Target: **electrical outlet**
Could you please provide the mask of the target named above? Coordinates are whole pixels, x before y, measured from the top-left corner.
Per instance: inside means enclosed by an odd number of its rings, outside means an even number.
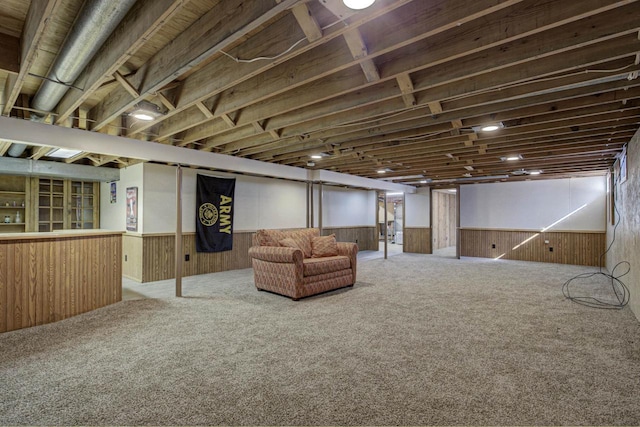
[[[355,239],[355,243],[358,243],[358,239]]]
[[[495,249],[496,247],[496,245],[494,244],[492,244],[492,249]]]
[[[127,260],[127,256],[125,253],[124,258],[125,263]]]
[[[550,247],[549,250],[551,252],[553,252],[553,247]]]
[[[185,261],[189,261],[190,260],[190,256],[189,254],[185,254]]]

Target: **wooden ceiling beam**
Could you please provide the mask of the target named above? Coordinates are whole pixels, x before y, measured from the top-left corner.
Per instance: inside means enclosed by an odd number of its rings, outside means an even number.
[[[456,157],[465,165],[468,158],[474,158],[476,168],[481,169],[485,167],[482,159],[491,158],[496,163],[501,163],[500,157],[515,153],[524,153],[527,157],[532,153],[540,153],[549,152],[562,147],[570,147],[578,152],[588,147],[599,147],[603,150],[610,150],[623,145],[627,142],[622,137],[613,139],[609,143],[605,138],[605,141],[593,142],[587,139],[579,139],[575,138],[560,142],[548,141],[544,144],[532,145],[523,144],[518,146],[507,144],[498,144],[494,146],[490,146],[480,155],[469,149],[456,151]],[[391,159],[408,164],[413,162],[425,169],[437,167],[445,163],[451,163],[451,160],[445,158],[447,151],[433,146],[431,150],[417,148],[404,151],[402,155],[389,157],[383,153],[373,153],[381,158],[386,159]],[[357,168],[349,157],[345,156],[340,162],[324,162],[323,167]]]
[[[344,43],[330,39],[317,49],[302,52],[293,59],[275,65],[275,70],[265,67],[259,80],[250,75],[251,79],[225,83],[224,78],[234,73],[225,73],[221,79],[211,79],[210,75],[218,75],[211,64],[185,80],[180,102],[188,104],[215,94],[221,94],[221,101],[214,113],[217,115],[242,108],[248,105],[278,94],[357,64]],[[381,43],[375,54],[369,54],[372,58],[394,49],[411,41],[434,35],[456,26],[462,22],[469,22],[481,16],[520,2],[522,0],[511,0],[496,6],[493,0],[479,0],[471,8],[455,7],[463,5],[463,0],[455,0],[455,4],[448,0],[445,13],[433,15],[432,6],[421,2],[413,2],[403,8],[398,8],[398,13],[407,14],[400,19],[406,19],[407,24],[397,29],[399,34],[394,37],[390,34]],[[356,28],[369,21],[363,20],[350,24],[349,28]],[[333,32],[333,36],[344,33],[348,28],[342,28]],[[249,64],[242,64],[243,68],[249,68]],[[237,73],[246,77],[247,72]],[[417,17],[426,20],[419,23]],[[233,87],[232,91],[227,94],[226,90]],[[393,2],[398,6],[403,2]],[[259,41],[264,44],[264,40]]]
[[[322,38],[323,33],[320,26],[309,9],[306,3],[300,3],[291,8],[291,11],[304,33],[309,42],[313,42]]]
[[[568,153],[580,153],[587,149],[595,150],[595,149],[608,151],[615,150],[615,147],[622,146],[626,142],[624,138],[629,132],[623,136],[614,138],[610,141],[606,138],[594,141],[590,136],[575,137],[556,141],[552,139],[541,142],[532,143],[524,141],[518,144],[508,143],[498,143],[487,145],[491,154],[478,155],[474,149],[450,147],[461,164],[466,165],[469,159],[473,159],[473,163],[476,168],[482,168],[487,159],[497,163],[501,162],[500,157],[515,153],[522,154],[526,160],[530,160],[532,154],[550,153],[561,149]],[[427,167],[442,164],[444,155],[449,154],[446,147],[429,145],[425,147],[413,147],[407,150],[400,147],[396,153],[377,151],[370,153],[384,159],[389,159],[392,155],[394,160],[405,162],[415,161]],[[329,166],[333,166],[337,163],[325,162]],[[521,164],[520,160],[513,164]],[[343,161],[349,159],[347,155]]]
[[[117,71],[112,75],[115,79],[120,85],[123,88],[133,97],[136,98],[140,96],[140,95],[136,88],[132,86],[127,79],[120,73]]]
[[[417,103],[415,96],[413,95],[414,87],[410,77],[409,73],[404,73],[396,76],[397,83],[402,95],[403,100],[408,109],[414,107]]]
[[[271,118],[269,124],[282,130],[281,135],[285,137],[304,131],[312,131],[342,123],[348,118],[353,121],[362,120],[367,120],[371,115],[385,113],[395,113],[401,111],[405,108],[404,104],[394,104],[397,108],[389,108],[379,111],[369,106],[358,111],[352,109],[361,105],[367,105],[374,100],[383,101],[388,96],[393,96],[397,94],[393,87],[387,87],[385,82],[369,89],[360,90],[358,95],[352,94],[344,96],[337,100],[333,99],[324,101],[316,106],[305,109],[299,109],[294,112]],[[591,47],[582,48],[576,56],[591,62],[606,50],[615,54],[626,56],[640,48],[640,44],[636,37],[626,37],[621,40],[608,41],[597,45],[594,53],[590,54]],[[552,73],[554,68],[558,71],[558,65],[567,67],[565,62],[555,62],[556,57],[545,60],[535,61],[514,66],[509,74],[510,79],[515,80],[530,67],[534,67],[541,72]],[[442,86],[428,89],[425,96],[423,92],[416,94],[420,101],[420,105],[427,103],[431,97],[442,99],[444,94],[450,94],[459,86],[464,86],[465,82],[454,82]],[[502,73],[487,73],[487,84],[507,84],[508,80],[503,77],[497,83],[492,74],[502,75]],[[482,76],[478,76],[473,83],[477,91],[486,90],[496,86],[482,87]],[[197,139],[202,139],[207,137],[205,128],[200,132],[194,129]],[[595,74],[575,73],[584,79]],[[553,82],[546,81],[547,90],[555,87]],[[320,117],[329,117],[331,113],[336,119],[332,121]],[[226,141],[236,139],[231,135],[225,135]],[[616,73],[596,73],[595,75],[607,76]],[[251,107],[247,107],[243,113],[250,115]],[[538,90],[543,90],[544,82],[538,84]],[[576,77],[571,83],[579,82],[580,78]],[[570,65],[577,68],[580,62]],[[327,94],[327,90],[323,90],[319,93]],[[455,117],[457,113],[451,113],[450,117]],[[572,58],[571,53],[563,55]],[[304,123],[300,126],[295,126],[296,123]],[[480,61],[486,63],[483,57]],[[458,67],[452,67],[452,72]],[[542,68],[539,63],[545,64]],[[560,61],[562,55],[558,55]],[[307,121],[314,118],[317,120]],[[343,113],[349,111],[348,115]]]
[[[61,7],[61,2],[57,0],[33,0],[30,5],[23,28],[20,43],[20,51],[19,60],[20,68],[17,76],[10,73],[5,84],[4,95],[4,106],[2,112],[3,115],[9,115],[18,97],[21,92],[25,81],[29,75],[32,66],[37,57],[38,51],[48,25],[50,17]]]
[[[528,157],[531,153],[540,153],[549,152],[561,148],[573,149],[577,152],[588,149],[614,150],[625,144],[634,131],[630,130],[617,137],[610,138],[593,139],[589,136],[564,138],[557,140],[550,139],[543,142],[532,143],[525,141],[516,144],[512,143],[499,143],[488,145],[480,155],[472,148],[461,148],[450,143],[442,146],[438,145],[416,146],[406,148],[399,146],[395,152],[381,151],[370,152],[362,151],[363,155],[374,155],[380,158],[406,163],[413,162],[422,165],[425,169],[451,161],[445,157],[451,156],[461,162],[461,166],[468,165],[468,160],[473,158],[475,169],[481,169],[485,158],[491,158],[496,162],[500,162],[500,157],[515,153],[523,154]],[[323,167],[332,168],[359,167],[352,164],[351,156],[346,153],[338,157],[327,158],[323,160]],[[294,165],[297,157],[285,161],[275,158],[278,163]]]
[[[280,133],[284,136],[285,134],[286,136],[288,131],[284,125],[276,120],[272,120],[269,122],[275,125],[279,128],[284,128],[282,132]],[[318,88],[316,88],[316,93],[321,94],[324,96],[326,96],[327,91],[321,90]],[[200,134],[194,139],[199,139],[206,138],[206,135]],[[314,93],[307,90],[303,91],[307,93],[307,96],[312,96],[310,95]],[[250,107],[246,108],[245,107],[245,112],[249,113]],[[287,96],[291,96],[291,91],[287,92]],[[460,67],[456,64],[456,69],[460,69]],[[274,109],[270,109],[271,113],[273,114]],[[637,49],[637,45],[632,48]],[[298,108],[298,115],[300,110]],[[333,112],[334,110],[335,112],[335,106],[334,108]],[[637,44],[637,39],[636,42]],[[486,70],[486,65],[485,68]],[[234,107],[236,106],[235,104]]]
[[[243,0],[229,0],[220,3],[205,14],[158,52],[140,69],[132,76],[131,83],[142,96],[159,91],[174,79],[205,61],[239,40],[247,34],[263,25],[295,4],[299,0],[283,0],[275,5],[269,0],[260,0],[252,3],[252,7],[245,7]],[[91,116],[95,123],[93,129],[98,130],[141,99],[124,96],[121,91],[115,90],[91,110]],[[234,20],[226,17],[234,15]]]
[[[77,79],[75,85],[85,90],[79,91],[69,91],[63,98],[56,109],[58,121],[64,120],[90,97],[101,85],[119,70],[146,41],[162,29],[164,25],[184,7],[185,2],[178,0],[156,0],[136,3],[107,40],[100,50]],[[130,97],[137,98],[133,93],[139,93],[137,86],[127,82],[127,86],[114,92],[118,92],[124,89]],[[111,116],[106,122],[110,122],[116,116]],[[128,97],[121,94],[122,98],[127,99]],[[99,129],[106,124],[94,129]]]
[[[38,147],[35,151],[29,158],[33,160],[38,160],[47,155],[47,154],[55,149],[54,147],[42,146]]]
[[[535,3],[526,8],[521,5],[505,12],[504,18],[492,20],[489,24],[481,21],[472,29],[463,26],[439,38],[424,39],[405,48],[396,50],[393,54],[394,60],[388,60],[380,67],[381,77],[386,78],[402,73],[433,68],[450,61],[461,59],[454,75],[468,77],[486,72],[488,65],[493,71],[524,61],[530,61],[534,51],[536,58],[540,59],[549,55],[566,51],[607,39],[637,32],[636,6],[626,1],[608,1],[603,9],[603,2],[598,0],[585,0],[578,2]],[[484,58],[483,67],[468,67],[466,61],[472,61],[479,56]],[[608,11],[612,5],[617,5],[620,9]]]
[[[483,153],[477,153],[476,147],[466,147],[459,144],[457,137],[442,138],[421,142],[379,146],[369,146],[355,147],[352,149],[364,153],[373,153],[384,157],[409,155],[427,161],[418,156],[437,155],[442,156],[446,154],[456,153],[457,155],[468,154],[486,154],[486,150],[502,147],[511,147],[515,150],[524,147],[542,145],[553,143],[561,144],[575,142],[591,142],[598,141],[606,144],[610,141],[631,136],[634,130],[632,125],[626,125],[613,132],[611,128],[596,129],[589,132],[572,132],[568,130],[562,133],[558,132],[541,133],[534,138],[523,138],[515,137],[483,142],[478,144],[478,149],[482,148]],[[346,151],[338,155],[325,159],[327,165],[337,166],[344,161],[343,157],[350,152]],[[281,158],[274,157],[281,162],[288,157]]]
[[[482,114],[492,114],[499,120],[507,120],[519,117],[549,113],[551,119],[563,117],[563,111],[581,110],[572,114],[577,115],[592,111],[584,109],[597,104],[602,104],[606,106],[600,108],[604,111],[620,109],[622,106],[618,104],[623,96],[640,97],[640,86],[627,90],[611,90],[611,83],[595,87],[595,94],[580,95],[580,93],[593,91],[586,87],[572,90],[574,98],[568,99],[560,92],[555,92],[543,96],[542,103],[535,99],[529,102],[525,99],[517,102],[518,110],[512,107],[513,101],[503,105],[499,103],[490,106],[478,107],[473,106],[466,110],[462,110],[458,113],[468,118],[468,125],[481,123]],[[360,138],[374,138],[368,126],[351,128],[338,128],[312,133],[313,137],[325,139],[337,144],[343,144],[348,141]],[[415,121],[422,125],[416,132],[440,132],[451,126],[442,124],[447,122],[448,116],[435,118],[417,116]],[[416,126],[416,124],[400,122],[393,124],[395,117],[388,125],[382,120],[376,127],[378,134],[392,135],[395,130]],[[243,148],[236,143],[232,143],[228,146],[237,149]],[[439,124],[440,127],[424,127],[429,124],[433,126]],[[265,149],[265,155],[272,155],[270,151]],[[553,96],[561,100],[554,103]],[[571,113],[566,113],[567,117],[571,117]],[[477,121],[471,117],[480,117]],[[409,119],[413,115],[409,114]]]
[[[368,58],[368,50],[364,40],[360,32],[356,27],[347,31],[342,35],[354,60],[358,61],[360,66],[362,69],[368,82],[374,82],[380,80],[380,75],[376,66],[373,62],[373,60]]]

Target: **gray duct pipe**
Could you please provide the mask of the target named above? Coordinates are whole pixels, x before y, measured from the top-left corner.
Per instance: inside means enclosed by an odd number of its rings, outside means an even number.
[[[136,1],[137,0],[86,0],[49,73],[32,100],[31,107],[36,110],[49,112],[53,110],[90,61]],[[12,144],[7,153],[13,157],[18,157],[23,153],[27,146],[26,144]],[[37,113],[31,113],[31,120],[40,122],[44,120],[45,115]]]

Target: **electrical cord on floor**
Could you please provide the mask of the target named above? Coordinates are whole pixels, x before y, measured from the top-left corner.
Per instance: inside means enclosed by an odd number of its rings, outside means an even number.
[[[572,301],[589,307],[603,309],[621,309],[628,304],[630,297],[630,292],[628,288],[620,278],[626,275],[630,272],[631,266],[628,261],[621,261],[614,266],[610,274],[603,271],[603,259],[615,242],[617,228],[620,222],[620,216],[614,201],[613,203],[614,213],[618,217],[613,229],[613,237],[611,242],[607,248],[600,256],[599,271],[592,273],[585,273],[575,276],[564,283],[562,287],[562,291],[564,296]],[[570,285],[575,280],[591,278],[595,276],[603,276],[610,282],[611,288],[618,302],[614,302],[604,301],[593,296],[575,296],[571,295]],[[626,271],[616,275],[616,270],[621,266],[626,266]]]

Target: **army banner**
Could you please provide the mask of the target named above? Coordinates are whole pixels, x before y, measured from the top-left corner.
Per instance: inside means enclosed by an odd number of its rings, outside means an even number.
[[[228,179],[206,176],[198,174],[197,179],[196,210],[196,252],[219,252],[232,250],[233,208],[233,202],[235,186],[235,179]]]

